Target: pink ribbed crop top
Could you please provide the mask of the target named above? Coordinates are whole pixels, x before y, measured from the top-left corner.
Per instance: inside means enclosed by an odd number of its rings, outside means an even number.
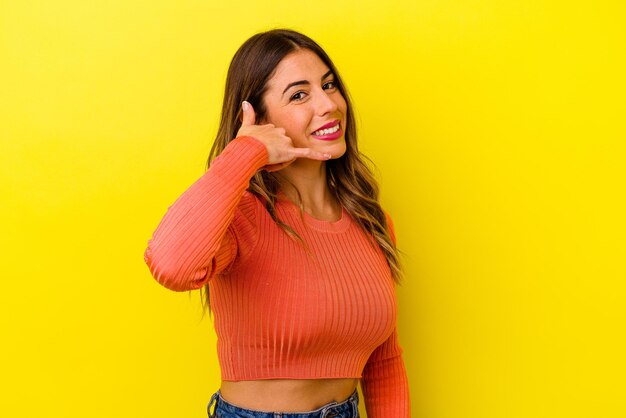
[[[305,212],[302,219],[299,208],[281,193],[276,208],[278,217],[293,228],[308,244],[311,254],[276,225],[259,199],[247,190],[251,177],[268,163],[267,150],[261,142],[251,137],[239,137],[232,141],[212,163],[208,171],[183,193],[169,208],[148,243],[144,258],[153,276],[165,287],[178,291],[198,289],[208,282],[216,332],[218,338],[217,349],[223,380],[360,378],[368,418],[410,416],[408,385],[396,328],[397,309],[394,282],[382,251],[370,241],[344,208],[340,219],[334,222],[318,220]],[[387,216],[394,241],[391,218]]]

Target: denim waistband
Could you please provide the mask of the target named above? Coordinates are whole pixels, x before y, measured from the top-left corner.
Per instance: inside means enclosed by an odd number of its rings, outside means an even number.
[[[229,418],[233,417],[242,418],[359,418],[358,405],[359,401],[358,390],[355,389],[352,395],[347,399],[341,402],[333,401],[315,410],[303,412],[273,412],[253,410],[239,407],[229,403],[222,398],[220,390],[213,394],[207,408],[208,418],[215,418],[217,409],[222,417]],[[213,413],[211,413],[211,407],[215,402],[215,408]]]

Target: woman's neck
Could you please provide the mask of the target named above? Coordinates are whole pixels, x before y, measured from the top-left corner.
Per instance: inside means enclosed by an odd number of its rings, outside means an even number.
[[[293,202],[299,204],[298,194],[299,190],[304,209],[311,214],[328,215],[336,214],[340,207],[327,182],[325,162],[303,159],[298,159],[293,163],[277,172],[281,185],[282,192]]]

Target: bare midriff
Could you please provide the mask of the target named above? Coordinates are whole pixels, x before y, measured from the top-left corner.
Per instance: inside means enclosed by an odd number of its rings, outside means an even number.
[[[306,412],[315,410],[333,401],[340,403],[349,398],[357,387],[359,379],[353,378],[334,378],[332,379],[269,379],[249,381],[222,381],[220,392],[223,399],[236,406],[247,409],[270,412]]]

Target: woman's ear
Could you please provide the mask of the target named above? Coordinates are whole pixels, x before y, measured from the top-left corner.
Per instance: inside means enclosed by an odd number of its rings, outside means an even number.
[[[257,106],[257,113],[255,114],[256,118],[256,124],[258,125],[262,125],[271,123],[271,119],[268,116],[267,107],[266,107],[263,99],[261,99],[261,104],[260,102]]]
[[[256,124],[259,125],[263,125],[271,123],[271,122],[267,117],[265,114],[263,117],[257,117],[256,120]]]
[[[267,112],[263,112],[261,115],[261,113],[257,113],[256,116],[256,124],[258,125],[262,125],[271,123],[267,115]]]
[[[270,123],[266,116],[260,117],[256,113],[254,124],[257,125],[269,124]],[[240,110],[239,114],[239,121],[242,125],[243,123],[244,112]]]

